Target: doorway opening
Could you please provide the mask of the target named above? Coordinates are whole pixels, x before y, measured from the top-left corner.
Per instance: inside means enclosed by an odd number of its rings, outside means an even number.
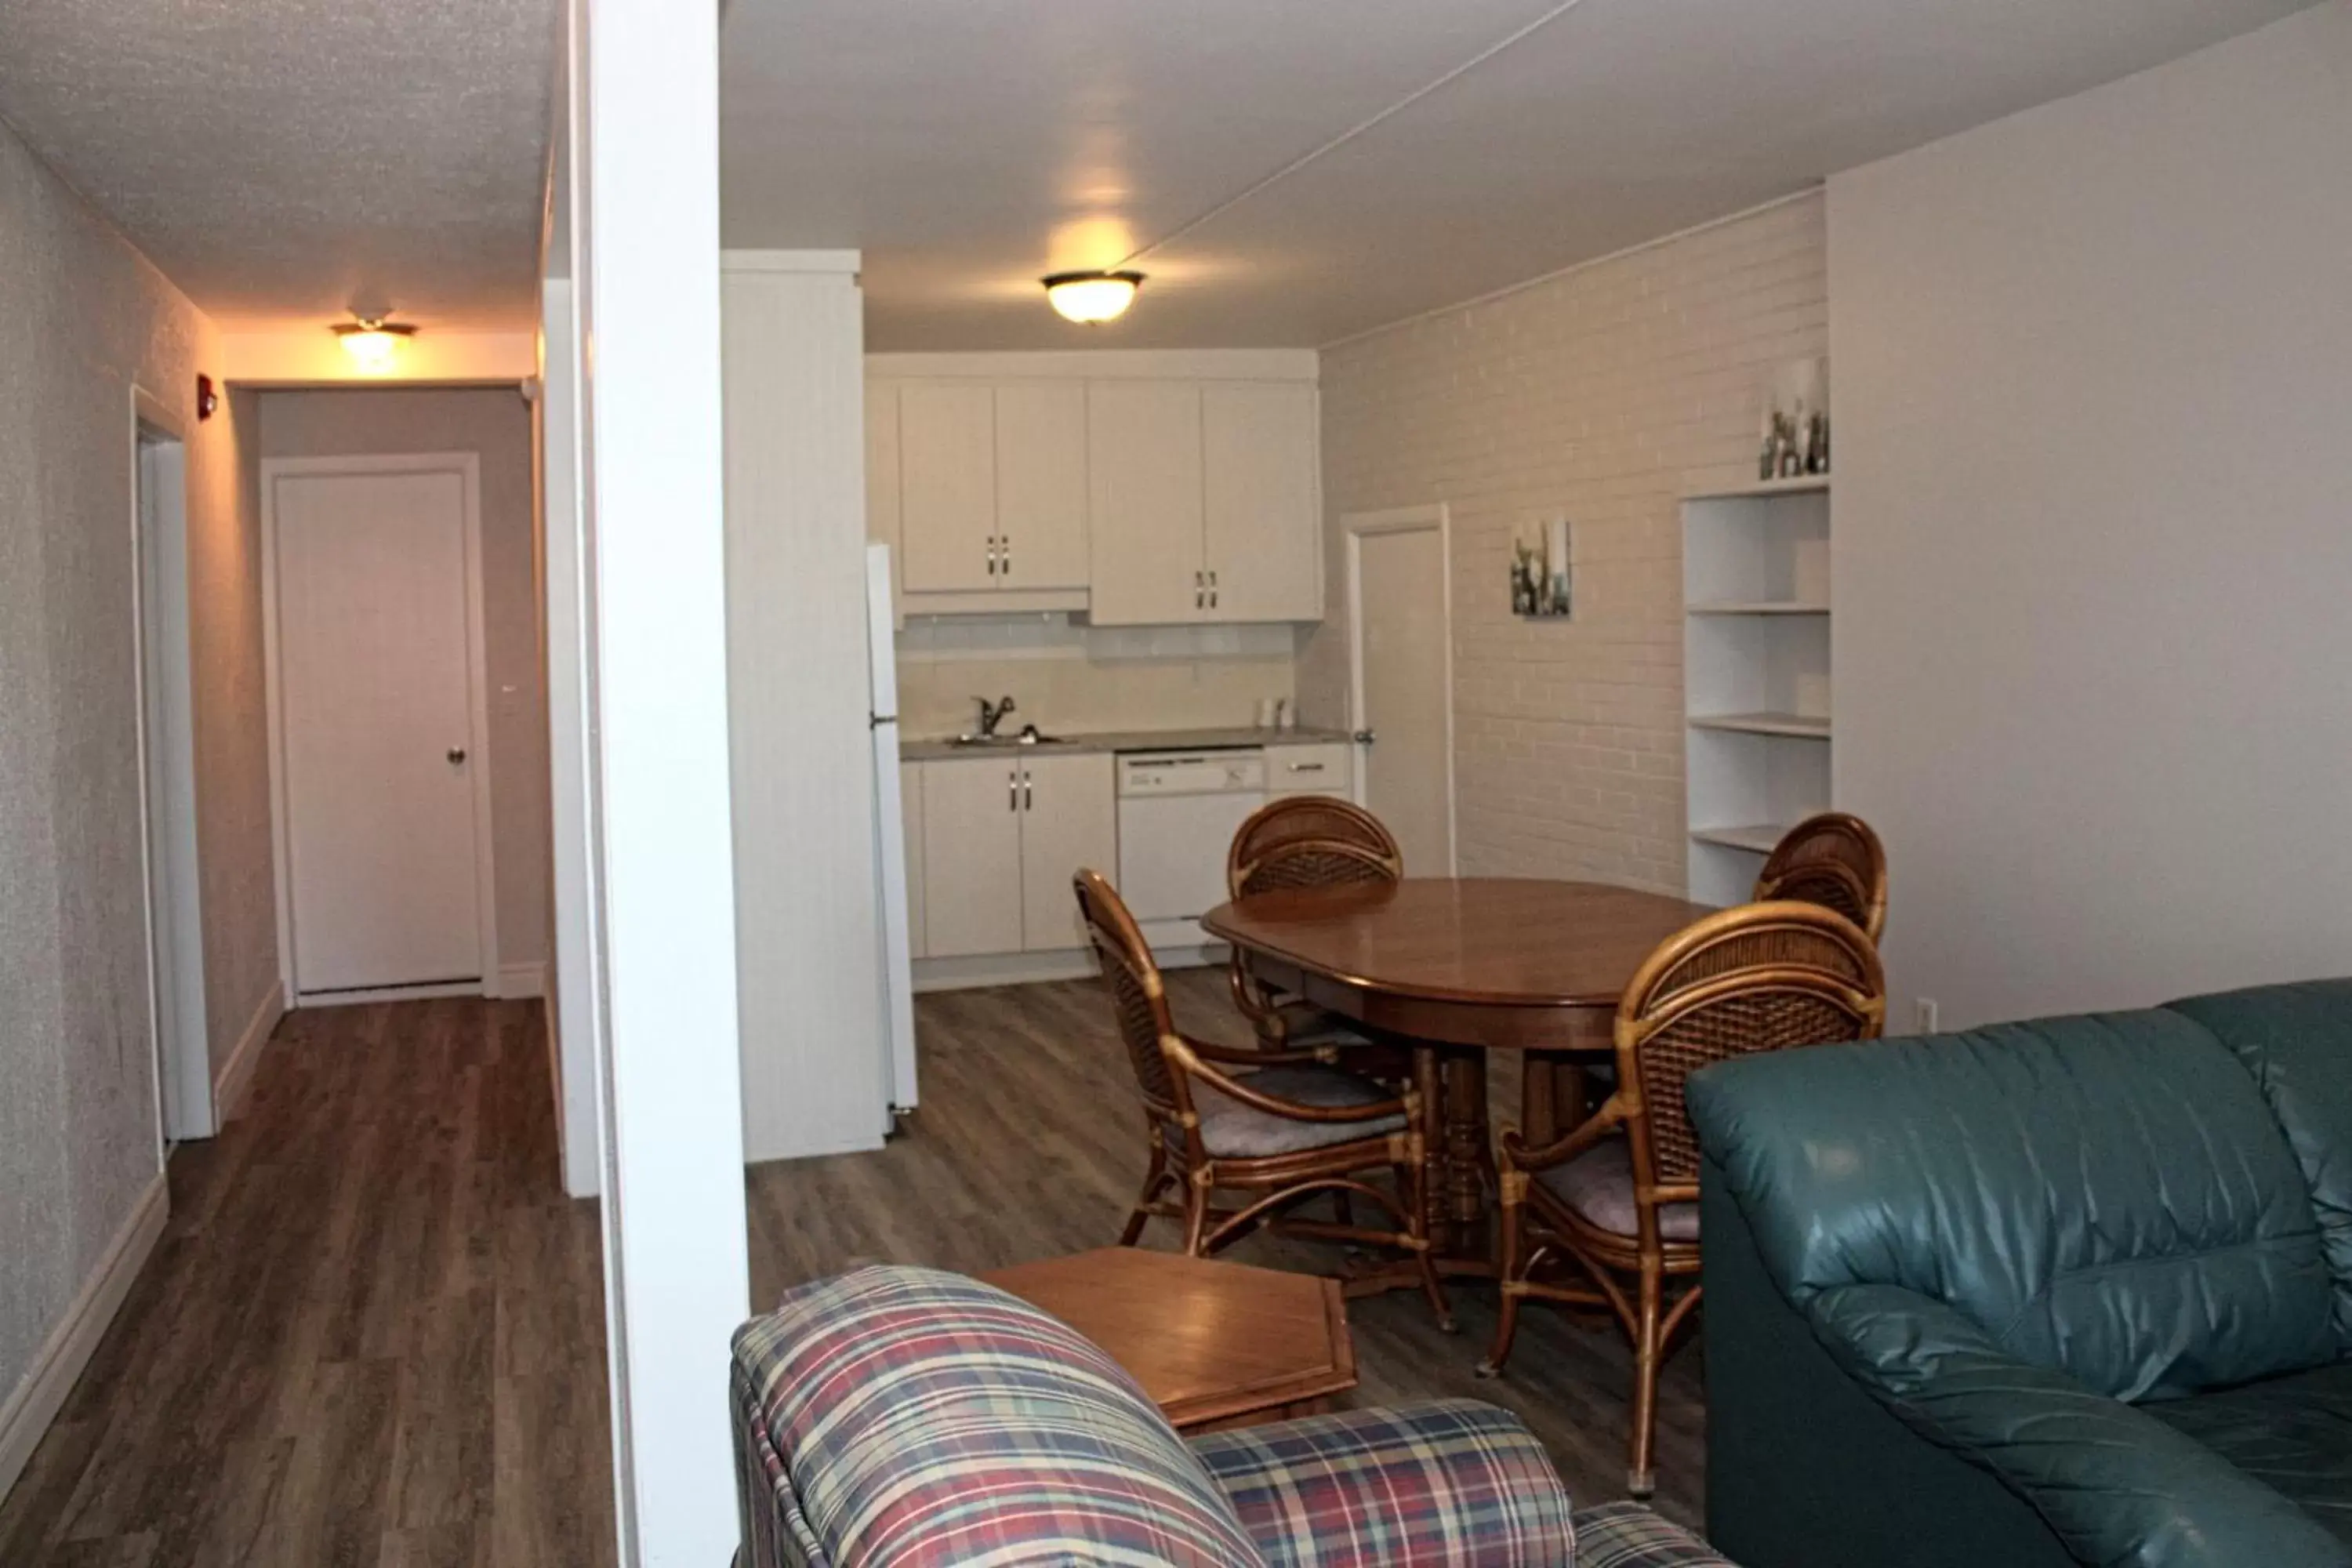
[[[132,416],[133,573],[143,866],[146,884],[150,999],[158,1082],[159,1138],[164,1144],[213,1136],[217,1129],[205,1004],[195,795],[184,429],[175,415],[160,401],[134,388]]]
[[[1361,800],[1396,835],[1409,873],[1453,875],[1456,868],[1456,846],[1449,518],[1443,505],[1342,515],[1346,550],[1351,710]]]
[[[478,458],[463,453],[262,459],[265,643],[281,963],[293,1006],[496,992],[499,973],[492,837]]]

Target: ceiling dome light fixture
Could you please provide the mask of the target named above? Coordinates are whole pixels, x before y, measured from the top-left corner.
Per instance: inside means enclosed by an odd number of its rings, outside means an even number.
[[[1087,325],[1114,320],[1129,310],[1145,276],[1136,271],[1085,270],[1054,274],[1042,280],[1053,308],[1066,319]]]
[[[382,317],[355,316],[355,321],[335,325],[332,329],[362,374],[387,375],[394,369],[399,349],[419,330],[413,324],[389,322]]]

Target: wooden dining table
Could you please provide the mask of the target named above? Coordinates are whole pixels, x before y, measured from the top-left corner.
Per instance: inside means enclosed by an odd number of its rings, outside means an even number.
[[[1482,1273],[1490,1270],[1493,1167],[1486,1096],[1487,1054],[1507,1050],[1527,1061],[1519,1123],[1531,1142],[1545,1142],[1584,1108],[1583,1068],[1611,1059],[1616,1005],[1643,961],[1664,941],[1713,910],[1680,899],[1599,883],[1528,879],[1433,879],[1275,890],[1218,906],[1201,921],[1209,934],[1234,946],[1258,981],[1358,1026],[1368,1037],[1412,1047],[1417,1088],[1442,1133],[1430,1142],[1426,1184],[1433,1244],[1449,1273]]]

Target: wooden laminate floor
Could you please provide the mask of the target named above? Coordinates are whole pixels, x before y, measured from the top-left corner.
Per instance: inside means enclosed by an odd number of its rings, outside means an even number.
[[[0,1511],[0,1564],[19,1568],[369,1564],[381,1568],[595,1568],[614,1556],[598,1240],[595,1207],[561,1195],[545,1040],[537,1004],[454,1000],[304,1011],[289,1016],[263,1057],[247,1113],[217,1138],[174,1152],[168,1231],[83,1378]],[[1113,1240],[1143,1168],[1139,1120],[1099,989],[1088,982],[922,997],[923,1108],[884,1152],[757,1167],[747,1176],[755,1300],[859,1260],[890,1258],[973,1271]],[[1350,1303],[1365,1404],[1447,1394],[1486,1398],[1517,1409],[1546,1442],[1580,1504],[1621,1495],[1628,1352],[1615,1331],[1532,1310],[1506,1380],[1482,1383],[1471,1372],[1495,1321],[1491,1293],[1465,1281],[1454,1290],[1462,1332],[1441,1335],[1410,1291]],[[1702,1416],[1695,1346],[1670,1363],[1661,1393],[1658,1508],[1689,1523],[1700,1515]],[[1215,973],[1171,975],[1181,1020],[1196,1034],[1241,1038]],[[1232,1249],[1236,1259],[1314,1269],[1336,1258],[1322,1246],[1258,1237]],[[1172,1245],[1163,1224],[1146,1245]]]

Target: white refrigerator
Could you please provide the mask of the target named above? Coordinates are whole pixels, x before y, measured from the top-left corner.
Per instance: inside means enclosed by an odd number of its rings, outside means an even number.
[[[912,1002],[907,864],[904,837],[895,656],[895,618],[890,546],[875,542],[867,547],[867,622],[869,637],[870,723],[876,796],[873,818],[877,892],[879,964],[885,1044],[886,1100],[891,1120],[918,1104],[918,1069]]]

